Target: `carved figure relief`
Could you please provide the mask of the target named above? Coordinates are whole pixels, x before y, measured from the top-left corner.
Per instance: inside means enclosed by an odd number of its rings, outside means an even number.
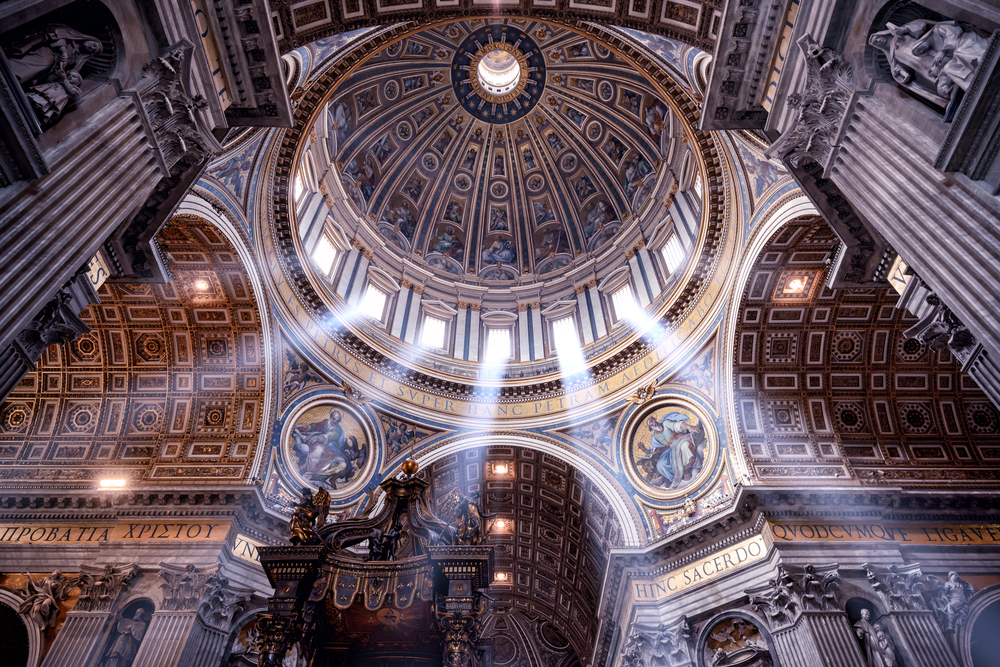
[[[728,667],[732,666],[749,667],[771,667],[774,663],[767,643],[759,628],[751,622],[743,618],[736,617],[724,619],[716,623],[709,631],[703,650],[704,664],[713,667]]]
[[[77,585],[79,579],[67,579],[58,568],[51,575],[36,582],[26,573],[27,581],[25,593],[26,598],[19,608],[19,613],[26,615],[43,630],[49,628],[55,627],[59,609],[59,603],[66,600],[69,591]]]
[[[914,20],[899,26],[888,22],[886,30],[870,35],[869,44],[887,55],[893,79],[901,86],[941,106],[946,106],[959,90],[967,90],[987,48],[987,40],[973,29],[953,21]]]
[[[11,71],[17,79],[42,125],[50,125],[60,118],[68,104],[80,97],[83,80],[82,68],[92,56],[100,54],[103,49],[102,43],[95,37],[81,33],[65,25],[51,24],[40,31],[25,35],[14,43],[7,53]]]

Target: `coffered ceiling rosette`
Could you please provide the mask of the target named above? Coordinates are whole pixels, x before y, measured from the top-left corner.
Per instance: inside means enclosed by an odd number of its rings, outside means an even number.
[[[278,314],[312,364],[334,376],[368,384],[374,398],[401,402],[454,423],[480,418],[480,404],[527,404],[489,415],[499,420],[543,416],[579,405],[591,413],[623,399],[636,379],[647,383],[679,368],[714,326],[722,303],[718,296],[730,281],[741,231],[725,193],[736,192],[731,155],[712,135],[696,130],[697,102],[660,58],[639,40],[584,23],[576,31],[526,19],[473,19],[407,31],[406,24],[376,29],[310,80],[299,98],[294,129],[276,135],[265,163],[271,174],[258,212],[270,220],[262,252],[279,302]],[[510,362],[501,373],[486,373],[475,359],[432,353],[360,317],[336,290],[339,279],[321,275],[305,251],[295,209],[298,183],[318,193],[330,211],[326,227],[344,252],[357,248],[394,297],[417,285],[423,301],[459,311],[472,305],[483,313],[541,310],[577,301],[581,291],[630,270],[629,260],[644,248],[659,254],[684,157],[688,155],[706,202],[686,259],[646,309],[644,324],[620,327],[583,345],[586,373],[566,380],[554,355]],[[521,75],[499,101],[472,81],[487,53],[509,52]],[[498,59],[491,66],[497,72],[508,72]],[[533,404],[552,398],[544,409]]]

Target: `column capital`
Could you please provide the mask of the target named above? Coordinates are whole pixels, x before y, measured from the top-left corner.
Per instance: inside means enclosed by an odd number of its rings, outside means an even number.
[[[161,563],[160,576],[166,581],[160,587],[163,591],[163,611],[192,611],[196,610],[207,587],[217,568],[217,564],[203,569],[191,564],[183,566]]]
[[[109,612],[114,606],[121,592],[125,590],[133,579],[141,570],[135,563],[126,565],[106,565],[102,568],[85,564],[80,566],[80,579],[79,584],[80,594],[72,611],[91,612]]]

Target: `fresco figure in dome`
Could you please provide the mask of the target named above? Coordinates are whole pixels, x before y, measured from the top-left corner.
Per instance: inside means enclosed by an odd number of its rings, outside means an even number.
[[[449,226],[442,231],[435,244],[434,250],[443,255],[461,261],[464,247],[453,227]]]
[[[626,193],[627,197],[631,198],[641,184],[642,179],[647,175],[652,172],[652,167],[646,159],[638,155],[634,155],[625,171]]]
[[[542,201],[540,202],[532,202],[533,212],[536,226],[555,220],[555,215],[548,201]]]
[[[541,242],[535,248],[535,258],[539,259],[554,256],[556,253],[568,251],[568,242],[565,234],[561,228],[549,229],[542,234]]]
[[[350,115],[350,110],[347,104],[343,101],[339,101],[330,105],[328,110],[329,116],[329,126],[328,137],[330,154],[335,156],[346,139],[349,133]]]
[[[536,167],[535,159],[532,150],[529,148],[525,148],[522,153],[525,166],[527,170],[535,169]]]
[[[474,169],[477,155],[477,152],[475,148],[470,148],[467,152],[463,164],[463,168],[470,171]]]
[[[659,149],[661,156],[666,154],[669,144],[670,117],[668,108],[662,101],[656,100],[647,107],[643,120],[652,137],[659,142]]]
[[[698,475],[703,465],[703,453],[706,440],[702,427],[697,420],[684,413],[675,411],[669,412],[658,419],[650,414],[645,423],[650,435],[650,443],[648,447],[639,442],[638,450],[644,456],[636,462],[636,467],[645,474],[646,480],[653,486],[668,489],[678,489]]]
[[[496,237],[488,248],[484,248],[482,252],[482,260],[486,263],[514,264],[516,260],[516,255],[514,251],[511,247],[511,240],[503,240],[498,237]]]
[[[456,201],[449,201],[445,209],[443,216],[444,219],[455,223],[460,223],[463,212],[463,207],[461,203]]]
[[[388,135],[386,135],[372,146],[372,152],[379,161],[385,163],[386,158],[390,156],[394,149],[393,145],[389,139]]]
[[[506,209],[498,208],[491,208],[491,214],[490,218],[489,231],[494,232],[509,232],[509,224]]]
[[[550,131],[546,136],[546,139],[553,151],[557,153],[563,149],[564,145],[558,135],[554,131]]]
[[[584,230],[584,234],[588,239],[601,230],[602,227],[613,219],[613,213],[609,203],[605,201],[600,201],[587,215],[587,225]]]
[[[384,220],[395,226],[408,240],[412,241],[416,222],[410,209],[408,202],[403,201],[396,209],[388,209],[383,215]]]
[[[366,202],[370,199],[374,191],[376,184],[374,167],[371,162],[371,158],[367,158],[359,167],[357,158],[350,160],[345,170],[349,177],[354,181],[356,186],[360,191]]]
[[[613,136],[604,144],[603,148],[605,153],[612,162],[617,165],[621,160],[627,150],[626,146],[619,140]]]
[[[577,180],[573,182],[573,187],[578,198],[581,202],[591,195],[596,192],[596,188],[589,176],[585,174],[580,176]]]

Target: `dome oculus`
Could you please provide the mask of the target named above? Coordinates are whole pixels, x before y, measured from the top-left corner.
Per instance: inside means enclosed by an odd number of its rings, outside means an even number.
[[[483,55],[477,66],[476,72],[479,83],[483,90],[491,95],[502,96],[515,89],[521,78],[521,68],[516,57],[511,52],[501,49],[495,49]]]
[[[544,57],[534,41],[526,32],[506,24],[495,24],[481,27],[470,33],[458,47],[452,62],[452,79],[457,98],[463,107],[477,119],[490,123],[510,123],[525,117],[537,103],[541,96],[545,80],[545,64]]]

